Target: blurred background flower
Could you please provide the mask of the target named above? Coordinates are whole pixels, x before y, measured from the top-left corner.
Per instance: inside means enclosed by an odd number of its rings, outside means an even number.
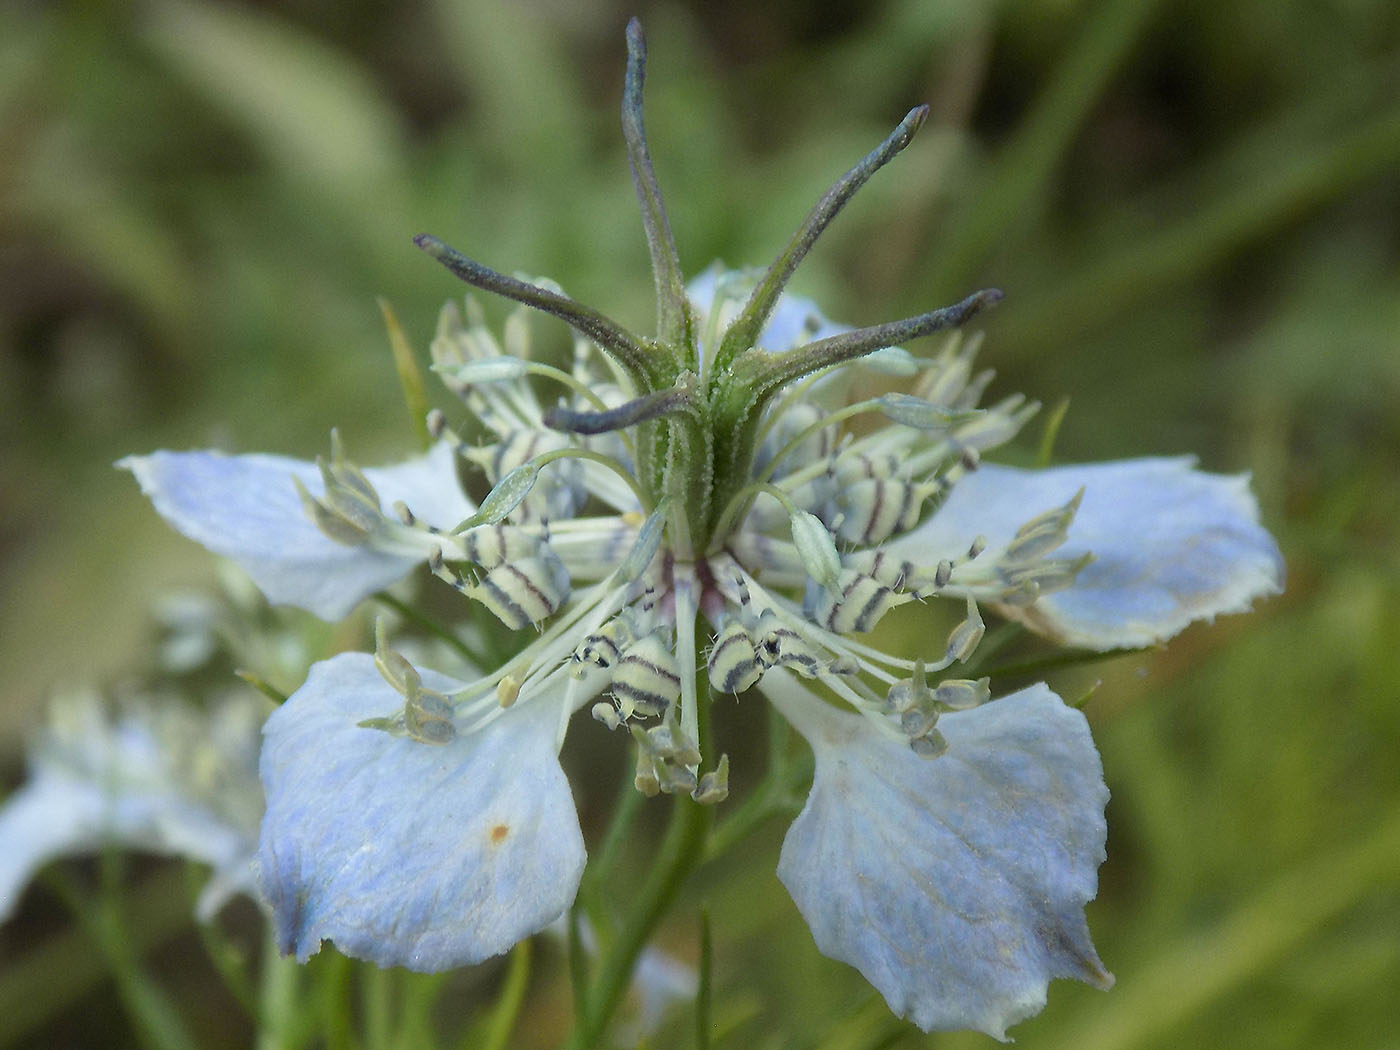
[[[215,570],[201,549],[172,535],[112,461],[159,447],[275,448],[310,458],[335,422],[367,463],[401,457],[414,447],[375,297],[390,299],[421,355],[444,299],[460,291],[409,239],[431,229],[496,268],[545,274],[634,328],[651,326],[651,281],[617,122],[625,18],[640,13],[649,35],[648,129],[685,266],[765,264],[826,185],[920,100],[935,110],[916,142],[843,214],[805,265],[794,289],[852,325],[912,314],[992,283],[1006,290],[980,359],[1002,373],[992,390],[1074,401],[1055,448],[1062,461],[1197,451],[1210,471],[1253,470],[1264,516],[1289,561],[1289,591],[1252,615],[1190,630],[1167,649],[1062,672],[1052,685],[1072,697],[1105,680],[1086,708],[1115,791],[1101,895],[1089,912],[1115,991],[1058,986],[1044,1015],[1015,1032],[1022,1047],[1350,1047],[1394,1040],[1392,989],[1400,985],[1400,788],[1394,770],[1400,687],[1400,10],[1388,0],[1021,0],[886,0],[880,4],[459,2],[30,3],[0,11],[0,727],[7,788],[20,780],[22,739],[55,685],[132,675],[158,631],[143,615],[171,585],[207,583]],[[692,885],[685,903],[710,908],[717,1046],[982,1046],[982,1036],[925,1037],[892,1019],[856,974],[821,958],[772,871],[785,821],[774,822]],[[0,1046],[137,1045],[112,1000],[102,964],[41,885],[0,935]],[[247,1045],[251,1029],[188,928],[193,896],[170,893],[169,867],[141,861],[128,876],[133,949],[179,988],[200,1046]],[[520,1046],[552,1046],[567,1023],[568,985],[556,954],[541,951]],[[606,816],[620,759],[594,737],[568,750],[586,835]],[[246,645],[236,657],[283,691],[299,683],[297,663]],[[348,641],[293,615],[294,650],[314,660]],[[463,1003],[494,994],[505,964],[458,975]],[[736,713],[727,750],[762,754],[762,726]],[[694,959],[695,929],[675,922],[667,945]],[[257,925],[256,910],[233,907],[224,923]],[[650,849],[643,834],[625,859],[639,871]]]

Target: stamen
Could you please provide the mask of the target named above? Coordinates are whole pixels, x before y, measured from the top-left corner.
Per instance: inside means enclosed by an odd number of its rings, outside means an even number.
[[[304,511],[322,533],[335,542],[347,546],[360,546],[367,542],[372,531],[360,523],[349,519],[323,501],[313,497],[299,478],[293,476],[292,481],[298,494]]]
[[[696,646],[696,621],[698,614],[697,590],[693,566],[678,562],[673,569],[673,586],[676,652],[680,662],[681,680],[680,716],[682,733],[690,741],[698,742],[699,734]],[[693,765],[698,766],[701,757],[697,753]]]
[[[538,625],[558,610],[570,594],[570,577],[562,562],[546,547],[541,547],[536,554],[501,563],[488,571],[475,583],[446,566],[441,548],[435,548],[429,560],[430,571],[465,596],[479,602],[511,630],[521,630],[533,624]]]
[[[509,471],[497,482],[483,500],[476,512],[457,526],[453,531],[459,533],[478,526],[499,523],[520,505],[533,487],[542,468],[560,459],[578,459],[606,466],[626,482],[641,505],[646,506],[649,502],[638,481],[614,458],[592,450],[570,447],[544,453]]]
[[[700,805],[714,805],[727,799],[729,764],[727,754],[723,754],[715,770],[702,775],[692,797]]]
[[[659,715],[681,697],[683,670],[678,663],[677,654],[660,633],[652,632],[627,646],[612,675],[611,688],[618,701],[620,713],[625,720],[635,713],[648,718]]]
[[[431,367],[433,371],[448,375],[466,385],[505,383],[531,374],[557,381],[596,406],[601,411],[606,411],[608,406],[589,385],[564,370],[542,363],[503,355],[495,357],[474,360],[458,365],[436,364]]]
[[[513,658],[493,671],[453,694],[452,699],[459,705],[491,696],[491,706],[500,712],[497,696],[502,682],[508,679],[521,684],[516,690],[517,702],[523,702],[535,693],[534,685],[541,669],[561,669],[560,665],[576,645],[575,625],[588,617],[578,632],[587,635],[596,630],[623,605],[626,599],[626,589],[618,587],[610,576],[567,603],[542,634]]]
[[[617,566],[616,573],[619,582],[630,582],[640,577],[650,565],[660,548],[671,500],[666,496],[659,507],[641,524],[634,543],[627,555]]]
[[[710,681],[719,691],[736,695],[745,691],[757,683],[765,670],[759,664],[753,639],[744,624],[734,619],[721,630],[708,656],[706,665]]]
[[[960,622],[949,635],[946,650],[946,663],[967,661],[979,645],[985,633],[985,624],[981,617],[974,598],[970,595],[966,597],[967,607],[967,618]]]
[[[395,715],[364,719],[357,723],[358,727],[379,730],[397,736],[407,736],[420,743],[446,744],[456,737],[453,719],[453,707],[448,697],[434,690],[424,688],[419,673],[408,660],[399,653],[388,648],[382,619],[375,621],[376,648],[374,663],[387,684],[406,699],[403,707]]]

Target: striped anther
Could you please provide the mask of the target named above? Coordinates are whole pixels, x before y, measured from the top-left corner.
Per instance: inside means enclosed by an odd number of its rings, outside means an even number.
[[[907,531],[917,524],[924,501],[932,494],[936,486],[895,479],[869,477],[844,487],[839,498],[844,514],[837,528],[838,537],[852,544],[869,545],[881,543],[897,532]]]
[[[542,541],[540,534],[502,523],[473,527],[458,536],[465,559],[490,570],[505,562],[525,559],[538,554]]]
[[[707,668],[710,680],[714,687],[722,692],[736,694],[743,692],[758,682],[764,669],[760,664],[753,640],[745,627],[737,621],[731,621],[719,634],[707,660]]]
[[[652,633],[634,642],[627,647],[614,673],[611,687],[624,719],[636,713],[645,716],[659,715],[678,699],[680,692],[680,669],[675,655],[659,633]]]
[[[569,574],[557,557],[549,553],[536,556],[501,564],[484,575],[477,585],[466,585],[464,593],[481,603],[510,629],[519,631],[532,624],[538,624],[554,613],[570,595]]]
[[[839,635],[854,632],[863,633],[872,630],[887,611],[910,600],[909,596],[898,594],[875,577],[848,571],[842,573],[840,594],[834,597],[829,591],[822,590],[809,610],[812,618]]]

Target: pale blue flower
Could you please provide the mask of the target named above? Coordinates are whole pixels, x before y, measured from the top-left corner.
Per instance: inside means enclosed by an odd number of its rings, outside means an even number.
[[[658,337],[642,339],[551,285],[501,275],[425,234],[416,243],[466,282],[565,319],[578,333],[567,369],[531,360],[526,319],[513,314],[499,342],[474,307],[444,309],[432,347],[434,369],[490,436],[469,446],[435,413],[429,427],[440,441],[411,495],[390,496],[395,470],[360,473],[337,446],[299,520],[286,476],[306,469],[159,471],[160,454],[132,465],[147,491],[179,529],[275,577],[278,599],[333,614],[426,557],[432,573],[521,635],[522,649],[500,667],[461,682],[416,667],[380,638],[375,657],[344,655],[322,664],[268,723],[262,770],[269,806],[260,841],[260,879],[285,949],[305,959],[327,938],[352,955],[429,970],[480,960],[547,926],[573,903],[585,851],[558,753],[570,715],[581,708],[636,741],[637,788],[718,802],[727,795],[728,757],[700,753],[701,661],[712,693],[762,689],[816,751],[813,793],[786,840],[779,872],[825,953],[856,965],[899,1013],[926,1029],[972,1027],[996,1036],[1043,1004],[1048,980],[1065,975],[1108,986],[1083,919],[1104,854],[1106,788],[1085,719],[1042,685],[994,701],[987,678],[958,678],[984,635],[983,608],[995,608],[1054,638],[1095,650],[1147,645],[1281,589],[1283,565],[1243,480],[1199,473],[1185,460],[1149,460],[1028,472],[982,464],[982,455],[1012,440],[1039,407],[1016,394],[982,405],[992,374],[974,369],[977,340],[954,337],[925,359],[895,345],[962,324],[1001,297],[992,289],[908,320],[850,330],[782,291],[795,266],[853,192],[906,145],[928,112],[916,108],[884,143],[836,183],[767,272],[707,272],[686,292],[641,129],[641,30],[631,26],[624,126],[651,249],[658,297]],[[907,657],[859,640],[896,606],[949,599],[962,616],[950,633]],[[851,369],[862,365],[913,379],[907,392],[849,400]],[[491,486],[478,508],[465,506],[451,449]],[[331,594],[315,565],[335,565]]]
[[[254,894],[252,862],[262,810],[261,789],[256,776],[257,738],[265,703],[248,695],[231,695],[207,713],[171,700],[145,699],[129,703],[115,716],[91,693],[66,694],[54,703],[49,722],[30,747],[28,780],[0,806],[0,921],[10,915],[35,872],[54,859],[93,853],[109,846],[182,856],[210,866],[214,873],[196,903],[200,918],[208,918],[236,893]]]
[[[1001,1038],[1007,1025],[1039,1008],[1050,977],[1073,976],[1107,985],[1082,919],[1104,851],[1104,786],[1086,722],[1044,687],[954,711],[963,693],[945,697],[933,736],[947,752],[933,759],[910,747],[913,732],[874,695],[811,669],[844,658],[896,686],[912,665],[850,640],[780,593],[808,578],[802,555],[785,535],[789,516],[759,503],[725,549],[708,558],[689,594],[654,577],[649,603],[671,600],[672,615],[705,616],[714,640],[738,623],[751,647],[767,632],[779,648],[748,670],[817,750],[817,777],[808,806],[788,836],[780,872],[825,952],[859,967],[900,1013],[924,1027],[977,1027]],[[343,655],[321,665],[268,723],[261,771],[270,805],[261,836],[260,882],[286,949],[304,959],[329,938],[345,953],[430,971],[485,959],[556,920],[571,905],[584,864],[584,845],[557,753],[567,717],[612,684],[580,656],[591,640],[613,639],[621,657],[644,631],[644,587],[614,577],[640,537],[634,493],[603,470],[580,478],[596,500],[618,504],[616,516],[553,520],[549,541],[572,580],[602,581],[569,606],[573,629],[547,632],[511,666],[471,684],[420,671],[423,691],[452,698],[446,744],[401,719],[397,735],[362,727],[411,706],[368,655]],[[921,586],[952,596],[981,598],[1047,634],[1094,649],[1144,645],[1278,589],[1283,567],[1242,480],[1202,475],[1185,460],[1143,460],[1032,472],[986,464],[962,473],[939,509],[911,530],[840,555],[843,572],[862,577],[880,551],[903,584],[882,589],[888,603]],[[364,579],[384,555],[368,544],[344,547],[315,529],[314,564],[333,558],[343,579]],[[504,440],[538,419],[533,393],[522,383],[513,395],[529,406],[519,417],[503,418],[506,383],[472,391]],[[643,752],[654,788],[700,790],[675,738],[668,751]],[[1014,551],[1018,527],[1073,499],[1084,488],[1076,513],[1051,517],[1053,540]],[[781,331],[834,329],[807,302],[783,298],[773,313]],[[461,500],[453,458],[438,451],[416,465],[421,495],[433,492],[429,461],[443,490]],[[481,335],[448,318],[435,351],[442,362],[455,347],[465,368]],[[864,714],[841,714],[783,667],[819,675]],[[320,591],[313,572],[282,574],[280,598],[307,606]],[[793,496],[828,523],[843,512],[842,494],[829,487]],[[596,715],[611,724],[639,723],[634,696],[621,695]],[[223,490],[207,497],[220,508],[266,505],[256,492]],[[880,434],[908,452],[908,427],[866,437],[861,456],[884,456]],[[282,493],[290,535],[305,537],[306,511]],[[497,526],[477,526],[456,538],[423,532],[443,544],[483,542]],[[230,472],[234,484],[283,485],[284,474]],[[1024,579],[1057,582],[1062,588],[1023,604]],[[955,349],[935,372],[970,374],[966,352]],[[714,274],[696,291],[696,318],[709,316]],[[293,550],[265,523],[257,534],[267,551]],[[668,649],[684,656],[673,635],[684,623],[662,618]],[[735,274],[728,286],[742,296],[752,283]],[[625,609],[632,627],[607,631]],[[181,513],[201,519],[197,497]],[[1098,559],[1078,568],[1082,550]]]

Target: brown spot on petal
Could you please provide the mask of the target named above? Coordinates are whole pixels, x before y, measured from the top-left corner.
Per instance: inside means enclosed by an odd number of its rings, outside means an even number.
[[[490,840],[493,845],[498,845],[506,839],[510,830],[508,826],[503,824],[498,824],[493,827],[490,832]]]

